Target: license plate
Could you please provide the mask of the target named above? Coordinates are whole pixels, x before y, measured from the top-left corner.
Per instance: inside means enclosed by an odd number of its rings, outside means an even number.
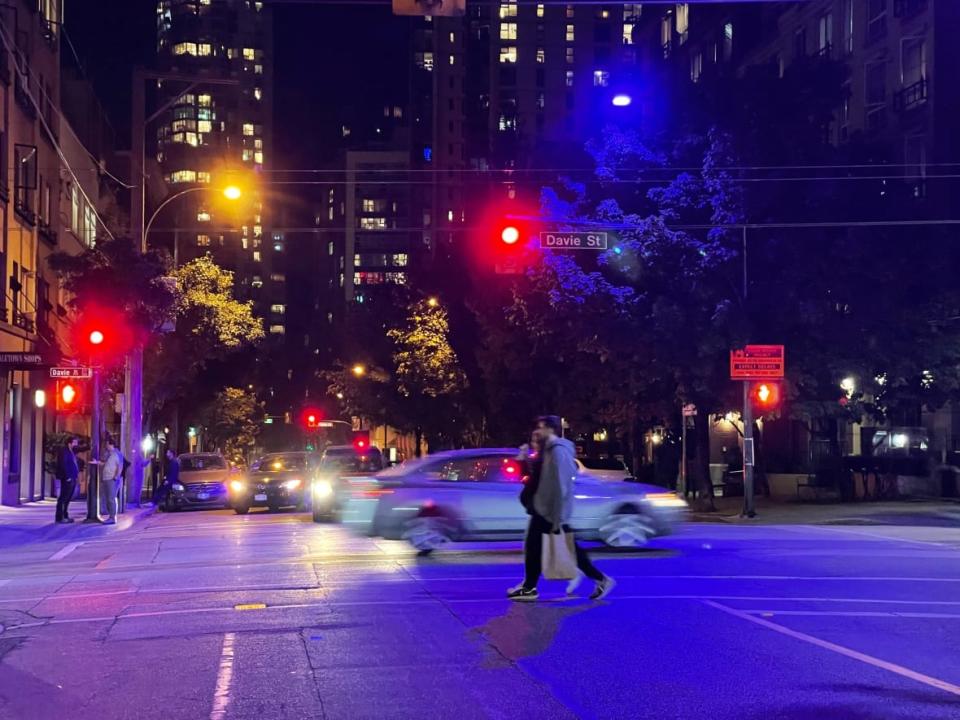
[[[254,496],[254,500],[259,502],[262,501],[266,501],[267,499],[267,495],[265,494],[257,494]]]
[[[201,492],[197,494],[197,499],[200,500],[205,500],[209,498],[210,494],[206,492]]]

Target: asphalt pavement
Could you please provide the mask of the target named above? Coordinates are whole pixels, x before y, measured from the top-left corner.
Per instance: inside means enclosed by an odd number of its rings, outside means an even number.
[[[564,598],[562,582],[543,582],[538,604],[511,604],[503,594],[521,576],[518,543],[455,545],[431,558],[418,558],[402,543],[356,538],[337,525],[314,525],[305,514],[256,512],[244,517],[217,511],[154,515],[121,533],[82,539],[63,538],[0,549],[0,717],[5,720],[167,718],[226,720],[287,718],[374,719],[587,718],[834,719],[960,719],[960,526],[926,525],[856,526],[693,524],[636,552],[594,551],[597,565],[620,582],[608,601]]]

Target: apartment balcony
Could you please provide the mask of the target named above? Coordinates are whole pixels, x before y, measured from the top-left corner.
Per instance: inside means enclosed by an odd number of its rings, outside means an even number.
[[[25,312],[14,308],[13,313],[13,325],[20,328],[29,333],[34,333],[36,329],[35,321],[32,317],[33,313]]]
[[[927,97],[927,82],[925,78],[903,88],[894,95],[894,109],[898,112],[905,112],[916,108],[926,103]]]

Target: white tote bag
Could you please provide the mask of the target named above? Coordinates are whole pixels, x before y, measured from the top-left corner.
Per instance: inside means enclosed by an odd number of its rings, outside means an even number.
[[[548,579],[573,579],[578,573],[573,533],[561,532],[559,533],[545,533],[542,552],[542,565],[544,577]]]

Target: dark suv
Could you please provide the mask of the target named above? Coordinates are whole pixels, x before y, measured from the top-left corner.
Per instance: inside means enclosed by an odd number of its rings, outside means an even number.
[[[304,510],[307,505],[311,483],[319,464],[318,455],[306,452],[285,452],[265,455],[252,465],[245,478],[235,480],[230,483],[230,503],[237,514],[246,514],[253,507],[267,507],[271,510],[277,510],[283,507],[295,507],[299,510]]]

